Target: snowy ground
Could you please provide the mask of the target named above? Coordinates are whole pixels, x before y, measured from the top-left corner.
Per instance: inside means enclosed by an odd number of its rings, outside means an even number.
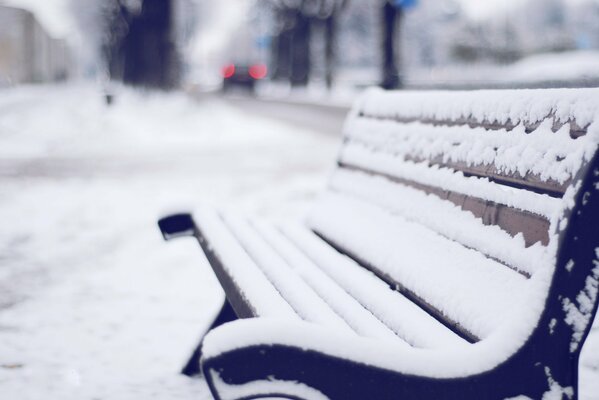
[[[251,116],[216,100],[194,102],[180,95],[142,97],[128,92],[119,98],[114,109],[105,109],[93,88],[23,88],[0,93],[0,305],[0,398],[5,399],[192,399],[210,398],[203,383],[178,375],[223,296],[193,239],[163,244],[155,223],[159,215],[172,210],[192,208],[202,201],[278,218],[286,214],[298,215],[324,180],[325,172],[336,152],[336,137],[296,129]]]
[[[154,222],[158,216],[171,210],[192,209],[201,201],[279,219],[300,215],[323,183],[336,149],[337,137],[299,129],[258,117],[215,98],[193,101],[181,95],[142,96],[127,91],[118,97],[115,108],[104,108],[99,95],[92,87],[29,87],[0,92],[0,283],[0,391],[2,399],[210,399],[203,382],[178,375],[223,296],[196,243],[189,239],[163,244]],[[599,328],[595,328],[582,360],[583,400],[599,400]]]

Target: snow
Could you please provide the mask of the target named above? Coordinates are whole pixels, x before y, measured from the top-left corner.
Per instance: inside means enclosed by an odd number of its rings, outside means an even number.
[[[182,95],[138,94],[125,90],[117,94],[114,108],[104,107],[100,92],[89,86],[41,87],[30,86],[0,91],[0,302],[0,391],[2,399],[135,399],[146,398],[175,399],[212,399],[204,382],[178,375],[222,301],[222,292],[199,247],[193,239],[181,239],[164,244],[156,225],[157,218],[171,211],[189,210],[203,202],[254,214],[276,218],[301,216],[325,179],[323,174],[335,155],[338,139],[255,117],[214,98],[191,100]]]
[[[568,399],[572,399],[574,395],[574,391],[572,387],[563,387],[551,376],[551,372],[549,368],[545,366],[545,374],[546,372],[549,388],[549,390],[543,394],[542,400],[563,400],[564,396]]]
[[[375,339],[359,337],[302,321],[281,324],[277,319],[262,318],[240,320],[222,326],[210,332],[206,337],[204,344],[204,354],[207,359],[241,347],[261,345],[278,345],[307,348],[340,358],[354,360],[358,359],[363,363],[407,374],[412,374],[440,378],[450,378],[468,376],[474,373],[489,370],[505,360],[506,355],[517,349],[528,336],[527,332],[512,331],[519,340],[505,340],[505,336],[494,335],[489,339],[470,346],[427,350],[398,346],[390,346]],[[529,312],[526,317],[532,317]]]
[[[233,400],[241,398],[250,393],[255,394],[259,393],[271,400],[284,399],[275,395],[282,394],[288,395],[285,398],[290,395],[296,396],[301,399],[320,400],[328,400],[328,397],[317,390],[299,382],[277,380],[273,379],[269,380],[251,382],[239,385],[231,385],[224,382],[216,372],[211,372],[213,381],[219,390],[219,394],[223,400]]]
[[[430,348],[464,346],[467,342],[460,338],[406,298],[391,288],[372,273],[363,268],[350,258],[339,254],[305,227],[293,224],[282,227],[283,234],[294,242],[303,253],[312,260],[332,279],[348,294],[355,298],[379,320],[388,326],[409,344],[416,347]],[[360,314],[352,310],[354,319]],[[342,296],[335,293],[337,298]]]
[[[313,350],[336,357],[354,360],[359,359],[361,363],[404,373],[440,378],[450,378],[467,376],[492,369],[521,347],[530,334],[530,324],[537,321],[544,305],[544,298],[530,298],[530,304],[514,314],[514,318],[501,326],[486,339],[475,344],[464,347],[458,346],[430,350],[399,346],[390,346],[375,339],[360,337],[303,321],[291,321],[282,325],[279,320],[270,318],[248,319],[236,321],[222,326],[209,333],[206,337],[203,350],[207,359],[242,347],[265,345],[280,345]],[[545,268],[534,275],[528,282],[533,293],[547,288],[552,278],[552,270]]]
[[[351,249],[360,259],[365,260],[441,311],[443,315],[459,324],[478,337],[484,338],[488,336],[525,303],[523,296],[527,289],[527,280],[521,275],[476,251],[468,249],[456,242],[447,239],[420,225],[396,215],[391,215],[368,203],[345,195],[331,193],[321,198],[308,222],[313,229],[346,248]]]
[[[524,239],[520,236],[513,238],[506,232],[497,226],[492,225],[486,226],[472,214],[463,212],[461,208],[453,203],[441,201],[434,195],[427,195],[420,190],[394,184],[382,177],[373,177],[361,172],[352,172],[340,170],[333,175],[331,181],[332,189],[379,205],[395,214],[400,215],[404,218],[420,224],[446,237],[464,244],[469,247],[478,249],[483,253],[507,263],[511,268],[530,274],[534,272],[540,264],[541,260],[545,260],[545,247],[538,243],[526,248]]]
[[[584,289],[576,296],[575,303],[569,298],[562,299],[563,308],[566,313],[566,317],[565,322],[572,327],[574,332],[573,337],[573,341],[570,347],[570,351],[573,352],[577,350],[583,335],[592,315],[599,291],[599,248],[596,248],[596,255],[597,259],[593,261],[594,265],[592,275],[587,277]]]
[[[331,326],[340,329],[350,330],[348,325],[336,314],[331,309],[322,298],[318,296],[310,286],[298,276],[295,272],[258,234],[247,222],[239,218],[225,216],[224,220],[233,234],[259,267],[261,271],[271,283],[275,293],[274,297],[269,291],[262,289],[257,292],[270,307],[277,299],[282,297],[292,309],[288,311],[295,317],[299,315],[302,319]],[[245,289],[249,285],[255,286],[252,281],[248,284],[241,284],[241,288]],[[247,263],[238,263],[247,270]],[[228,254],[230,247],[224,247]],[[250,277],[256,279],[253,271]],[[234,273],[233,278],[237,277],[239,273]],[[214,247],[220,247],[216,243]]]
[[[586,136],[577,140],[570,138],[568,126],[564,125],[558,132],[551,132],[551,121],[546,120],[532,133],[525,133],[525,127],[521,125],[510,131],[501,129],[488,136],[484,128],[464,129],[460,127],[434,127],[429,124],[413,123],[404,125],[388,121],[381,121],[365,119],[359,119],[348,127],[348,136],[357,142],[393,155],[409,154],[415,158],[432,159],[440,156],[444,162],[463,162],[469,166],[494,165],[498,172],[508,175],[516,172],[521,176],[525,176],[529,173],[537,176],[544,181],[551,179],[563,183],[572,177],[572,173],[579,169],[583,153],[596,144],[597,137]]]
[[[345,288],[341,286],[314,263],[297,247],[270,224],[262,222],[254,222],[254,226],[258,235],[264,238],[299,275],[296,279],[304,280],[334,312],[337,318],[341,318],[359,335],[395,341],[397,346],[406,344],[397,338],[392,330],[355,299],[345,291]],[[346,276],[350,275],[346,269]]]
[[[559,200],[551,197],[524,190],[520,190],[493,183],[486,179],[474,177],[466,177],[461,173],[455,173],[450,170],[437,167],[430,168],[427,162],[412,162],[398,163],[396,158],[400,155],[395,151],[401,138],[393,138],[394,144],[389,140],[385,140],[385,151],[380,148],[371,148],[372,144],[351,143],[345,146],[341,154],[340,159],[347,164],[405,179],[425,185],[480,198],[485,200],[541,215],[549,219],[554,217],[561,204]],[[435,157],[434,145],[425,147],[430,153],[425,157],[429,159]],[[408,124],[406,128],[422,138],[414,124]],[[489,164],[482,160],[474,161],[469,161],[469,165]],[[531,164],[538,167],[540,163],[534,163],[534,157]],[[522,176],[526,175],[527,170],[523,168]],[[462,161],[456,158],[451,161]],[[570,177],[569,173],[566,179]],[[491,159],[491,163],[495,160]]]
[[[284,319],[299,318],[293,308],[279,293],[276,287],[270,282],[268,274],[264,272],[246,251],[231,231],[224,226],[220,217],[213,210],[203,210],[194,213],[194,218],[218,259],[222,262],[223,267],[235,286],[242,291],[241,296],[249,305],[252,310],[252,314],[259,317],[274,316]]]
[[[560,89],[493,91],[489,90],[441,92],[424,91],[416,92],[403,91],[399,92],[384,92],[379,89],[371,89],[356,107],[367,115],[380,117],[427,118],[440,121],[472,118],[479,122],[502,123],[509,121],[515,124],[523,122],[534,124],[552,115],[560,123],[575,121],[584,128],[596,119],[599,89],[592,89]],[[595,123],[595,136],[597,130]]]

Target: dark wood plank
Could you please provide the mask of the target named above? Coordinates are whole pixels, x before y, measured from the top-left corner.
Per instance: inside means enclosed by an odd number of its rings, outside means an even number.
[[[542,180],[539,175],[528,173],[524,176],[517,172],[508,173],[499,169],[493,164],[487,164],[469,165],[465,162],[443,161],[443,157],[440,156],[430,159],[406,156],[405,161],[422,162],[428,161],[429,165],[449,168],[454,170],[463,172],[465,176],[471,176],[488,179],[492,182],[519,189],[529,190],[541,194],[546,194],[552,197],[561,198],[571,183],[571,178],[562,183],[552,180]]]
[[[446,119],[442,120],[438,119],[412,117],[390,116],[381,116],[371,115],[361,112],[358,115],[359,118],[379,120],[387,120],[394,121],[405,124],[417,122],[424,124],[436,126],[446,126],[450,127],[457,126],[462,126],[472,128],[483,128],[487,130],[499,130],[504,129],[508,131],[512,130],[520,124],[509,120],[504,123],[485,121],[480,121],[472,117],[452,120]],[[586,135],[589,125],[585,126],[580,126],[575,120],[570,120],[563,122],[558,119],[553,115],[549,115],[543,120],[552,119],[552,131],[556,132],[564,126],[569,125],[570,136],[574,139]],[[530,133],[536,130],[544,120],[535,122],[523,121],[526,133]]]
[[[351,171],[358,171],[369,175],[382,177],[390,181],[422,191],[427,194],[432,194],[442,199],[447,200],[458,206],[463,210],[471,212],[486,225],[497,225],[512,236],[522,233],[527,247],[539,242],[544,245],[549,244],[549,231],[550,223],[545,217],[526,211],[510,207],[472,196],[468,196],[458,193],[423,184],[377,171],[356,166],[347,163],[339,162],[339,167]]]
[[[399,161],[403,161],[417,163],[427,162],[429,166],[436,166],[462,172],[466,176],[472,176],[482,178],[486,178],[495,183],[519,189],[529,190],[536,193],[543,194],[556,198],[561,198],[567,189],[571,184],[571,178],[562,183],[550,179],[544,180],[537,174],[528,173],[523,176],[518,172],[509,172],[501,170],[493,164],[475,164],[469,165],[468,163],[461,161],[444,160],[442,155],[426,158],[409,154],[397,155]],[[343,145],[350,145],[353,141],[369,147],[369,143],[359,140],[346,138]]]

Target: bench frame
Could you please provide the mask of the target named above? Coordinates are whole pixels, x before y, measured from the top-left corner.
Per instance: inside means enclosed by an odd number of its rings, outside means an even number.
[[[202,359],[201,343],[184,371],[190,375],[199,372],[199,363],[214,395],[219,399],[219,387],[212,373],[217,370],[221,380],[233,386],[271,377],[284,381],[299,381],[333,399],[385,399],[389,398],[416,399],[505,399],[522,395],[534,399],[541,399],[548,391],[558,391],[563,398],[576,399],[578,392],[578,365],[581,348],[590,330],[598,305],[596,293],[589,293],[589,279],[598,279],[599,271],[599,179],[599,153],[580,170],[574,180],[582,185],[575,199],[575,206],[569,211],[567,228],[559,233],[557,263],[543,311],[536,327],[524,345],[504,362],[491,370],[460,378],[442,379],[403,374],[317,352],[279,344],[251,346],[224,353],[208,359]],[[192,236],[198,240],[226,294],[226,300],[211,329],[237,318],[250,318],[254,316],[251,306],[245,302],[234,282],[227,274],[222,264],[190,214],[176,214],[159,220],[159,226],[166,240],[182,236]],[[564,299],[570,299],[575,306],[577,297],[586,294],[594,308],[588,321],[576,331],[567,321]],[[250,399],[272,396],[293,399],[301,398],[291,393],[282,393],[274,385],[272,390],[258,392],[243,398]],[[574,268],[569,267],[574,260]]]

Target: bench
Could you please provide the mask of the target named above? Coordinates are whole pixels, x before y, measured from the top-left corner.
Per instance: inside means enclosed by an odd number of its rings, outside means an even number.
[[[348,116],[338,160],[327,187],[304,222],[277,225],[207,209],[169,216],[159,221],[164,237],[195,236],[226,293],[226,303],[188,368],[201,364],[202,373],[216,399],[284,398],[289,399],[577,399],[578,357],[597,309],[599,266],[599,90],[480,91],[476,92],[386,92],[374,89],[361,96]]]

